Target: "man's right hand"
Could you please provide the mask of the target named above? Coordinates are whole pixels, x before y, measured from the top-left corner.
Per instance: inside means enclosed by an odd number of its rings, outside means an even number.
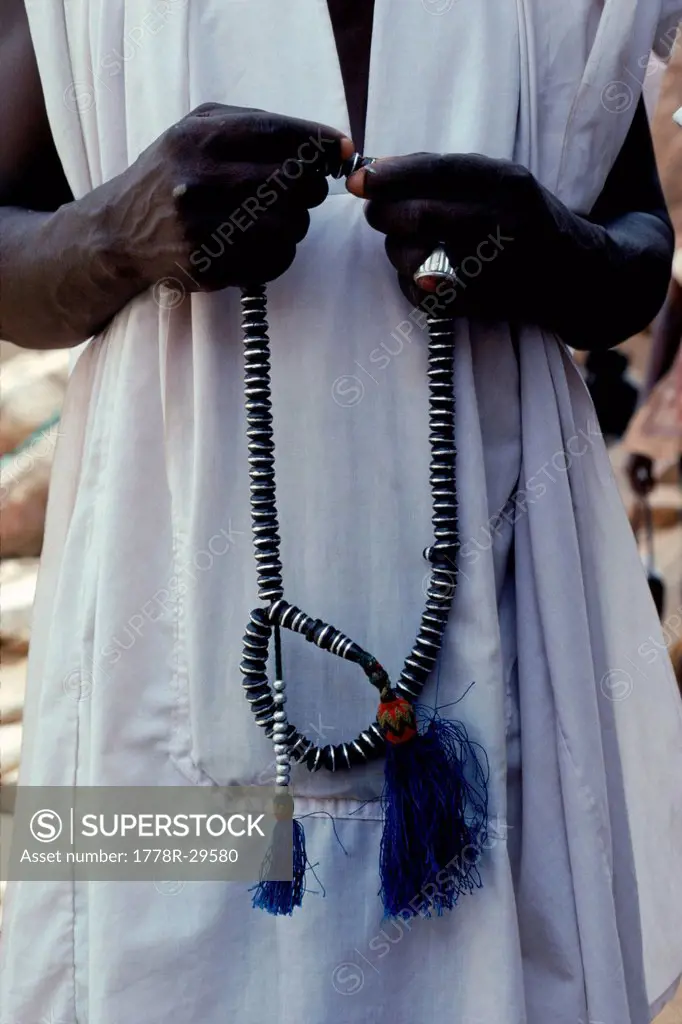
[[[259,110],[204,103],[165,132],[124,174],[109,184],[107,230],[127,252],[146,286],[185,271],[188,290],[212,291],[231,285],[268,282],[280,276],[293,262],[297,246],[308,232],[310,209],[322,203],[328,192],[326,176],[354,151],[352,142],[333,128]]]
[[[214,290],[230,285],[268,282],[286,271],[309,225],[308,210],[321,202],[328,191],[324,176],[353,151],[352,143],[335,129],[258,110],[205,104],[165,131],[129,168],[75,201],[66,179],[48,121],[24,0],[0,0],[0,127],[0,331],[0,336],[29,348],[70,347],[102,332],[114,316],[132,299],[165,278],[181,279],[187,290]]]

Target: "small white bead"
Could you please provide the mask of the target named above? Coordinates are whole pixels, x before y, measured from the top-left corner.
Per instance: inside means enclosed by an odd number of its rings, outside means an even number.
[[[273,716],[275,723],[286,723],[287,717],[285,711],[275,711]]]
[[[273,730],[276,733],[284,733],[289,729],[286,723],[278,720],[274,721]]]
[[[275,704],[280,706],[286,703],[287,699],[284,693],[279,692],[274,694],[273,699]]]
[[[275,743],[274,746],[274,751],[275,755],[281,754],[288,753],[289,748],[287,744]]]
[[[283,754],[276,755],[276,761],[277,765],[290,765],[290,758],[287,752]]]
[[[286,687],[285,681],[281,680],[275,680],[273,684],[273,688],[275,692],[283,692]]]

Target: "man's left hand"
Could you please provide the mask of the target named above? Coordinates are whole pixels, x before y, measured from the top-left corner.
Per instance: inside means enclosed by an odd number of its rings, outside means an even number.
[[[475,155],[441,155],[425,153],[379,160],[372,167],[357,172],[348,181],[349,190],[368,199],[366,215],[369,225],[386,235],[386,253],[398,273],[401,286],[408,299],[417,305],[425,296],[413,282],[413,274],[437,245],[443,244],[459,280],[454,286],[455,312],[461,315],[489,314],[506,319],[530,313],[520,301],[519,286],[525,279],[525,293],[534,288],[548,263],[556,268],[564,242],[560,236],[570,225],[571,214],[556,218],[558,203],[525,168],[512,162]],[[593,228],[595,244],[599,244],[599,229]],[[439,293],[446,296],[444,286]]]

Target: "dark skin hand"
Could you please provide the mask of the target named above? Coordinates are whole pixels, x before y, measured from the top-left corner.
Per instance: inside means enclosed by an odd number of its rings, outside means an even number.
[[[162,279],[188,272],[187,287],[211,290],[240,282],[254,273],[263,282],[279,275],[289,266],[307,226],[307,211],[325,198],[324,165],[352,153],[352,143],[335,130],[256,111],[206,104],[163,134],[127,171],[74,203],[51,138],[22,0],[0,0],[0,139],[0,336],[30,348],[69,347],[101,331],[130,300]],[[571,262],[560,248],[545,251],[541,272],[554,260],[547,292],[534,286],[532,303],[510,294],[514,260],[493,263],[502,281],[499,290],[484,285],[493,279],[482,272],[478,287],[469,289],[472,315],[499,315],[534,322],[545,320],[576,347],[605,347],[634,332],[655,313],[663,298],[659,282],[661,262],[668,280],[670,227],[660,194],[647,123],[634,126],[592,216],[614,222],[607,247],[621,254],[601,281],[603,234],[597,230],[600,241]],[[271,172],[313,140],[329,141],[325,159],[306,165],[301,179],[278,191],[270,209],[264,185]],[[407,230],[390,228],[399,243],[389,251],[404,275],[414,269],[418,248],[425,254],[433,240],[410,215]],[[247,230],[230,228],[230,215],[243,213],[243,201],[250,196],[268,207]],[[575,272],[578,263],[581,302],[573,302],[575,281],[561,278],[565,269]],[[520,199],[529,204],[529,215],[537,209],[536,196],[525,186]],[[528,184],[528,173],[516,168],[515,178]],[[266,235],[270,254],[268,266],[262,263]],[[635,220],[642,231],[629,230]],[[611,302],[617,286],[619,303]]]
[[[382,160],[348,179],[350,191],[369,200],[365,214],[370,225],[386,236],[386,254],[397,271],[402,291],[414,305],[426,305],[412,278],[416,269],[440,242],[458,273],[458,281],[438,293],[453,315],[534,323],[553,331],[574,348],[590,349],[615,345],[647,326],[662,306],[669,280],[675,239],[658,178],[645,108],[640,102],[630,133],[590,219],[573,214],[521,165],[474,154],[416,154]]]
[[[30,348],[69,347],[97,333],[133,298],[164,278],[180,278],[188,290],[212,291],[231,285],[270,281],[282,274],[291,264],[309,225],[309,210],[324,201],[328,191],[326,174],[354,151],[352,142],[333,128],[253,109],[204,104],[167,130],[125,172],[75,202],[60,169],[53,175],[59,163],[51,138],[22,0],[0,0],[0,95],[6,98],[0,111],[0,337]]]

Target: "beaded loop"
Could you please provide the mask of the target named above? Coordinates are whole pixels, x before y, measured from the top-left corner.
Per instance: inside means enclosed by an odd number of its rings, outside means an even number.
[[[275,680],[271,686],[266,673],[270,642],[275,626],[293,629],[331,653],[360,665],[377,688],[381,689],[388,684],[388,676],[375,659],[334,628],[309,617],[283,599],[279,599],[267,609],[257,608],[253,610],[243,638],[243,656],[240,666],[246,698],[259,724],[276,743],[275,755],[278,768],[287,762],[277,760],[284,752],[278,748],[285,746],[292,760],[304,763],[312,772],[324,767],[331,771],[346,769],[380,756],[384,748],[382,736],[373,722],[367,731],[349,743],[320,748],[290,725],[281,698],[285,696],[284,680]],[[328,630],[327,636],[323,636],[323,630]]]
[[[349,769],[384,755],[386,736],[376,720],[352,742],[320,748],[289,723],[285,710],[284,682],[279,678],[271,687],[266,670],[271,636],[275,627],[300,633],[305,639],[333,655],[360,665],[371,684],[381,692],[391,689],[390,679],[378,660],[333,626],[310,616],[284,599],[279,527],[276,500],[269,343],[265,286],[260,285],[242,289],[246,408],[252,527],[259,596],[268,607],[254,609],[246,628],[241,666],[245,696],[258,723],[277,744],[277,782],[285,786],[289,780],[289,758],[315,771],[323,767],[332,772]],[[416,639],[393,692],[411,704],[418,700],[440,653],[457,583],[457,556],[459,548],[455,474],[454,325],[452,319],[429,317],[429,439],[431,450],[430,474],[434,542],[422,552],[431,567],[426,603]],[[348,166],[358,164],[354,156]]]

